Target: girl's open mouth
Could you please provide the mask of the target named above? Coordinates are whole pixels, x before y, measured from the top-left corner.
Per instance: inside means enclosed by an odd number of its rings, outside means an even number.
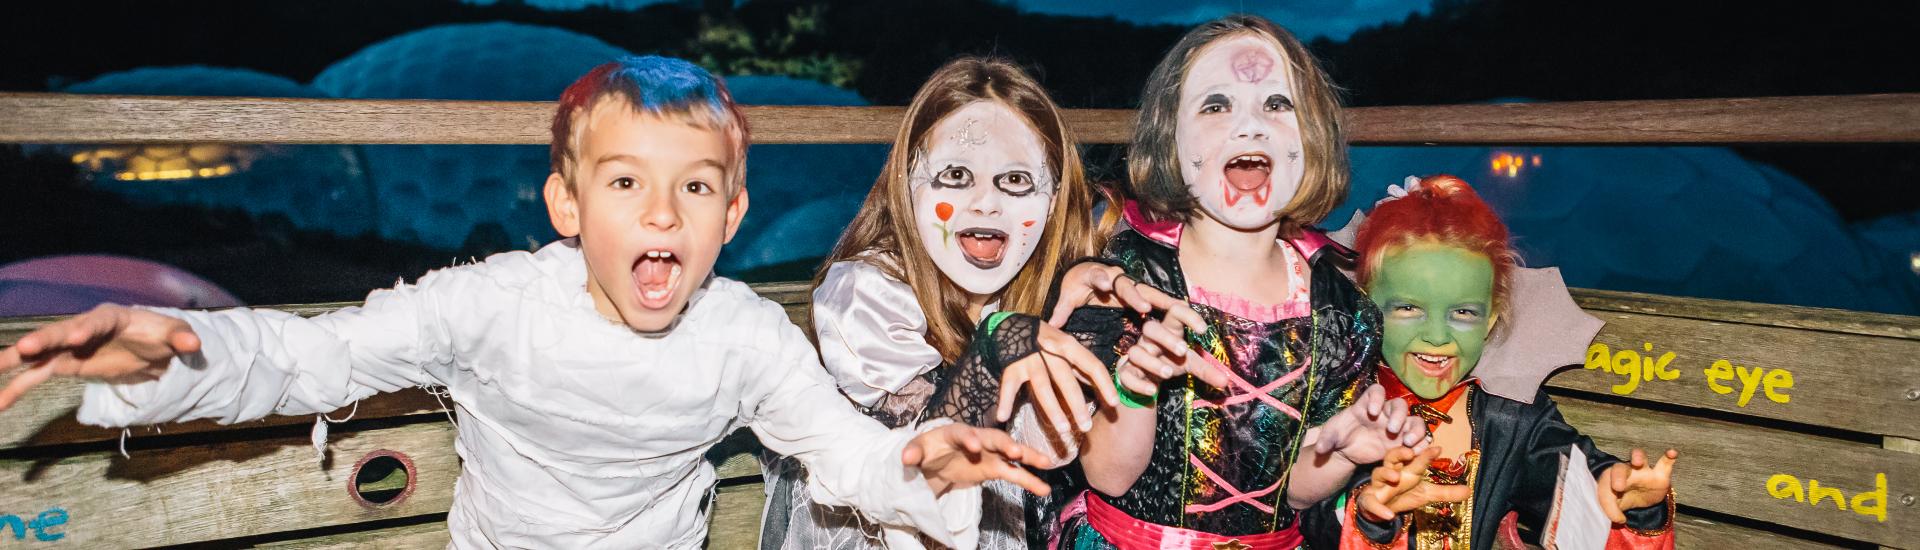
[[[1003,259],[1007,241],[1007,234],[997,230],[981,228],[968,228],[955,233],[964,256],[968,262],[981,269],[992,269],[1000,265]]]
[[[1270,179],[1272,162],[1268,156],[1260,153],[1250,153],[1240,155],[1227,162],[1223,170],[1227,185],[1223,187],[1225,204],[1230,207],[1236,205],[1242,198],[1251,198],[1255,205],[1264,207],[1268,202],[1271,190]]]
[[[672,252],[663,250],[649,250],[636,261],[633,268],[632,275],[642,306],[651,309],[660,309],[668,307],[682,271],[679,261]]]

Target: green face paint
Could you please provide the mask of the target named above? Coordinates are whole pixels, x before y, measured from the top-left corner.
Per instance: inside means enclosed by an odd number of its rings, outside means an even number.
[[[1367,290],[1384,313],[1382,352],[1394,373],[1416,394],[1428,400],[1442,396],[1476,367],[1495,319],[1491,308],[1494,277],[1492,262],[1486,255],[1451,246],[1428,242],[1392,250],[1383,257]]]

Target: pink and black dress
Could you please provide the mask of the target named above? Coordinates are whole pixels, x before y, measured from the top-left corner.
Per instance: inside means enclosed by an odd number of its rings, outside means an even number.
[[[1163,384],[1158,394],[1158,419],[1150,465],[1125,494],[1109,496],[1087,491],[1084,499],[1067,505],[1057,536],[1059,548],[1292,548],[1303,544],[1297,513],[1286,504],[1286,475],[1298,455],[1302,434],[1350,404],[1372,380],[1380,342],[1380,313],[1340,268],[1352,253],[1310,230],[1285,242],[1294,275],[1286,304],[1255,304],[1241,298],[1189,286],[1178,262],[1180,224],[1145,221],[1130,204],[1126,227],[1111,237],[1102,260],[1123,268],[1130,277],[1190,303],[1207,322],[1204,332],[1187,334],[1190,345],[1229,372],[1230,387],[1220,390],[1184,377]],[[1090,341],[1112,341],[1113,347],[1094,350],[1110,361],[1139,338],[1141,317],[1112,308],[1082,308],[1065,329]]]

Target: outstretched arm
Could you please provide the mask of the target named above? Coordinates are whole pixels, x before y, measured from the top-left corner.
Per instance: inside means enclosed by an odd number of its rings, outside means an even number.
[[[0,406],[8,405],[34,386],[54,375],[91,379],[78,415],[83,423],[106,426],[124,426],[212,418],[227,424],[277,414],[307,414],[331,411],[378,392],[434,382],[420,366],[428,340],[420,331],[427,281],[421,286],[374,292],[365,304],[310,319],[283,312],[242,308],[213,312],[108,305],[36,330],[0,356],[0,370],[26,366],[0,393]]]
[[[1562,460],[1570,446],[1578,446],[1588,459],[1587,468],[1599,482],[1597,498],[1602,509],[1615,524],[1613,538],[1627,537],[1657,547],[1672,544],[1669,489],[1672,467],[1679,453],[1672,451],[1656,463],[1651,462],[1638,450],[1625,462],[1598,449],[1592,440],[1567,423],[1549,396],[1540,391],[1536,396],[1536,403],[1544,401],[1545,409],[1542,417],[1535,423],[1525,466],[1530,474],[1527,478],[1543,480],[1535,487],[1523,487],[1515,493],[1514,506],[1523,525],[1542,525],[1550,512],[1555,484]]]
[[[767,343],[762,352],[740,355],[750,386],[742,404],[742,416],[768,450],[795,458],[808,468],[807,491],[820,505],[852,507],[868,520],[892,530],[918,532],[950,546],[973,538],[977,533],[980,509],[978,483],[987,479],[1002,479],[1045,492],[1045,486],[1018,465],[1023,461],[1049,466],[1036,451],[1011,441],[1003,432],[951,424],[942,419],[915,427],[890,430],[856,410],[831,383],[802,332],[782,317],[770,318],[767,326],[744,327],[743,340]]]

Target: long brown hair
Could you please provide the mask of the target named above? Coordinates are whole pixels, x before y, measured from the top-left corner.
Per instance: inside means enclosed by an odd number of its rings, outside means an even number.
[[[884,168],[859,211],[813,280],[812,288],[817,290],[831,264],[843,261],[865,261],[912,288],[927,319],[926,340],[949,362],[957,360],[971,338],[975,323],[968,317],[966,293],[949,280],[918,243],[915,215],[912,206],[910,172],[915,160],[926,151],[928,132],[947,115],[977,101],[994,101],[1019,114],[1041,139],[1054,180],[1059,182],[1047,223],[1034,256],[997,296],[1001,310],[1040,315],[1056,273],[1093,252],[1091,221],[1092,201],[1075,141],[1061,117],[1060,110],[1038,83],[1009,60],[968,56],[950,61],[931,75],[910,102]]]
[[[1306,169],[1298,192],[1282,211],[1284,230],[1318,223],[1347,197],[1348,168],[1346,147],[1339,124],[1338,90],[1304,45],[1288,31],[1258,16],[1233,15],[1205,23],[1186,33],[1153,70],[1144,88],[1128,158],[1129,182],[1123,195],[1138,202],[1146,216],[1155,220],[1184,220],[1197,209],[1197,201],[1186,186],[1179,165],[1175,138],[1182,84],[1198,52],[1216,41],[1240,35],[1254,35],[1273,41],[1283,53],[1290,68],[1294,100],[1300,122]]]

